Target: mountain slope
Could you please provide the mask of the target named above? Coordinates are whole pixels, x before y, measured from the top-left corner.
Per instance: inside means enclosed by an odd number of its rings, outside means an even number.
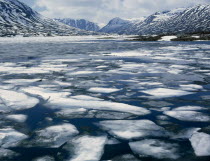
[[[79,19],[77,20],[69,18],[66,18],[62,19],[55,19],[55,20],[70,26],[84,30],[91,31],[99,31],[100,28],[96,23],[88,21],[84,19]]]
[[[128,20],[124,20],[122,19],[117,17],[109,21],[109,23],[104,27],[100,30],[100,32],[111,33],[118,33],[118,30],[122,27],[131,23],[132,22]]]
[[[143,21],[136,23],[129,23],[122,26],[113,32],[111,33],[126,34],[138,34],[142,35],[149,34],[176,34],[183,33],[204,32],[209,32],[210,30],[210,5],[200,5],[189,8],[182,8],[169,11],[160,12],[156,12],[156,13],[151,15],[148,17]]]
[[[89,32],[77,29],[57,22],[51,19],[47,18],[46,18],[35,11],[34,11],[29,7],[23,3],[17,0],[0,0],[0,36],[11,35],[25,35],[29,36],[34,35],[82,35],[91,34],[91,32]]]

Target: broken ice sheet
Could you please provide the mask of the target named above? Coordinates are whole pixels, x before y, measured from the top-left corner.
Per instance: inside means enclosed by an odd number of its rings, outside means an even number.
[[[10,79],[12,80],[8,80],[4,81],[4,83],[8,83],[16,85],[27,85],[38,81],[41,79]]]
[[[8,115],[7,114],[6,119],[14,121],[21,123],[25,122],[27,118],[27,116],[26,115],[18,114],[14,114],[12,115]]]
[[[134,156],[130,154],[126,154],[124,155],[118,156],[113,158],[112,161],[139,161],[139,159],[138,159]]]
[[[210,116],[207,115],[200,112],[190,111],[165,111],[164,114],[177,119],[183,121],[201,122],[206,122],[210,121]]]
[[[194,133],[198,132],[201,128],[187,128],[182,130],[177,134],[175,134],[171,137],[174,139],[190,139]]]
[[[89,100],[90,96],[83,96],[83,95],[68,97],[69,93],[67,92],[59,92],[48,90],[38,87],[28,87],[26,88],[22,88],[22,91],[24,91],[33,95],[37,95],[42,97],[46,100],[48,100],[48,101],[45,105],[49,107],[49,108],[58,109],[80,108],[83,108],[93,110],[98,110],[113,111],[124,112],[133,114],[138,115],[146,115],[150,113],[150,111],[144,108],[127,104],[114,102],[101,100],[101,99],[91,97]]]
[[[44,129],[40,130],[36,132],[37,135],[35,140],[35,144],[51,147],[59,147],[66,142],[71,138],[79,133],[75,126],[71,124],[67,123],[66,124],[56,125],[48,127]]]
[[[181,90],[170,89],[164,88],[154,88],[156,89],[145,90],[140,92],[142,92],[148,94],[152,96],[155,98],[164,98],[177,97],[187,95],[194,94],[191,92],[189,92]]]
[[[157,125],[153,122],[149,120],[110,120],[108,121],[100,121],[98,125],[99,126],[103,129],[107,131],[112,135],[119,138],[128,140],[137,138],[153,136],[158,137],[163,137],[168,136],[168,132],[163,128]]]
[[[178,155],[178,145],[176,144],[168,143],[164,141],[153,139],[148,139],[144,140],[135,142],[130,142],[129,144],[131,148],[134,153],[139,155],[148,156],[159,159],[177,159],[181,156]]]
[[[52,157],[48,156],[43,156],[45,157],[41,157],[31,160],[34,161],[54,161],[56,160]]]
[[[205,133],[203,133],[195,132],[190,139],[190,141],[196,155],[199,156],[210,156],[210,135],[209,135]]]
[[[3,101],[4,105],[5,105],[11,110],[19,110],[28,109],[33,107],[40,102],[39,101],[37,98],[36,98],[25,95],[27,94],[16,92],[17,91],[7,90],[0,89],[0,98],[2,103]]]
[[[204,88],[200,85],[193,84],[189,84],[187,85],[180,85],[181,89],[187,91],[196,91],[201,90]]]
[[[7,128],[3,129],[0,129],[0,146],[3,148],[13,147],[18,145],[21,141],[27,138],[27,136],[26,135],[15,130],[11,128]]]
[[[106,94],[116,92],[120,91],[120,89],[112,88],[107,88],[97,87],[93,87],[88,90],[89,92],[100,93],[108,93]]]
[[[64,148],[68,151],[70,151],[71,158],[68,160],[75,161],[96,161],[100,160],[102,155],[104,151],[104,147],[106,143],[107,137],[105,136],[90,136],[84,135],[86,136],[80,136],[73,139],[67,143]]]
[[[0,148],[0,160],[4,161],[9,160],[10,160],[15,157],[19,155],[18,154],[10,150],[6,149]]]
[[[197,111],[202,110],[208,110],[206,108],[199,106],[183,106],[175,108],[174,107],[173,111],[196,111],[199,110]]]

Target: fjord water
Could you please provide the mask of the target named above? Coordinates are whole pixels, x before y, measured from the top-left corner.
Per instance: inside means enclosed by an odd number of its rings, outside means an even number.
[[[97,37],[50,37],[48,38],[0,38],[0,117],[0,156],[1,160],[19,160],[23,161],[38,160],[106,160],[121,161],[125,160],[156,161],[176,160],[181,161],[209,161],[210,149],[209,145],[210,135],[210,42],[148,42],[126,41],[119,38],[115,39],[104,39]]]

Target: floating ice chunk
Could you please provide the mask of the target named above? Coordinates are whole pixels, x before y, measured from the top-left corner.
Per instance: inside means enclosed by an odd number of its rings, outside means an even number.
[[[183,121],[201,122],[206,122],[210,121],[210,116],[204,114],[200,112],[190,111],[168,111],[164,112],[164,114],[177,119]]]
[[[71,86],[73,84],[69,82],[56,81],[55,82],[55,83],[60,85],[61,86]]]
[[[42,144],[53,147],[59,147],[66,142],[71,138],[79,133],[75,126],[71,124],[67,124],[66,122],[66,124],[51,126],[44,129],[36,132],[37,134],[36,144],[37,143]]]
[[[67,92],[59,92],[48,90],[42,88],[36,87],[30,87],[26,88],[22,88],[22,91],[35,95],[38,95],[49,101],[45,104],[50,108],[58,109],[63,108],[81,108],[99,110],[114,111],[125,112],[134,114],[139,115],[145,115],[150,113],[150,111],[141,107],[134,106],[126,104],[106,101],[95,99],[94,97],[94,101],[92,96],[90,100],[87,100],[88,97],[82,96],[81,95],[77,97],[78,96],[66,97],[70,94]]]
[[[100,69],[107,68],[109,66],[98,66],[95,68]]]
[[[0,98],[2,102],[4,102],[5,105],[11,109],[18,110],[26,109],[34,107],[35,105],[39,103],[39,100],[35,98],[27,96],[26,94],[17,92],[16,91],[6,90],[0,89]]]
[[[128,113],[117,112],[103,111],[97,111],[96,115],[95,113],[95,118],[108,119],[116,119],[117,120],[124,119],[134,116],[132,114]]]
[[[163,128],[157,125],[153,122],[148,120],[111,120],[109,121],[103,121],[99,122],[99,126],[101,126],[101,128],[107,131],[112,135],[123,139],[131,139],[143,137],[152,136],[166,136],[168,135],[167,131]]]
[[[8,128],[4,129],[0,129],[0,146],[3,148],[13,147],[17,145],[23,140],[27,138],[27,136],[26,135],[19,132],[11,128]]]
[[[60,98],[58,99],[50,99],[49,101],[46,105],[50,107],[51,108],[56,108],[56,109],[60,107],[65,108],[81,108],[98,110],[113,111],[125,112],[130,113],[137,115],[146,115],[150,113],[150,111],[141,107],[134,106],[126,104],[120,103],[111,102],[107,101],[95,101],[89,100],[91,101],[85,100],[80,100],[69,98]]]
[[[71,159],[69,160],[74,161],[96,161],[100,160],[104,150],[103,150],[106,143],[107,137],[105,136],[97,136],[99,137],[91,136],[80,136],[82,137],[78,137],[69,142],[69,145],[66,146],[67,150],[72,148],[72,144],[73,146],[73,155]]]
[[[184,91],[182,90],[178,90],[163,88],[155,88],[157,89],[153,89],[142,91],[141,92],[154,96],[156,98],[166,98],[173,97],[177,97],[185,95],[193,94],[194,93]]]
[[[18,154],[10,150],[6,149],[4,149],[0,148],[0,160],[6,160],[4,161],[9,160],[10,160],[16,156],[18,155]]]
[[[4,83],[8,83],[18,85],[27,85],[38,81],[41,79],[13,79],[5,81],[4,82]]]
[[[48,156],[44,156],[44,157],[37,158],[32,161],[54,161],[56,160],[52,157]]]
[[[203,88],[201,85],[191,84],[187,85],[180,85],[181,89],[184,90],[189,91],[193,91],[202,90]]]
[[[63,109],[55,113],[59,116],[66,117],[70,117],[78,115],[84,115],[87,111],[87,110],[83,108],[79,108],[73,109],[75,108],[71,109],[72,108],[68,109]]]
[[[94,87],[96,88],[91,88],[88,90],[89,92],[100,93],[111,93],[120,91],[120,89],[112,88],[106,88]]]
[[[5,113],[10,112],[10,109],[6,106],[2,100],[0,100],[0,113]]]
[[[76,99],[81,100],[92,100],[95,101],[93,100],[97,101],[104,100],[96,97],[94,97],[83,95],[78,95],[76,96],[75,96],[70,97]]]
[[[20,89],[25,92],[33,95],[37,95],[42,97],[42,98],[46,100],[49,99],[59,99],[59,98],[68,96],[71,93],[65,92],[59,92],[46,89],[38,87],[28,87]]]
[[[7,84],[8,85],[3,84],[5,85],[0,85],[0,89],[10,90],[10,89],[14,88],[14,85],[10,84],[9,85]]]
[[[149,56],[153,53],[150,51],[143,50],[139,51],[134,51],[120,52],[114,52],[110,54],[108,54],[106,55],[114,56],[129,57],[134,57],[145,56]]]
[[[118,139],[113,138],[109,139],[106,143],[108,145],[112,145],[121,143],[117,140]]]
[[[194,150],[196,155],[199,156],[210,156],[210,135],[209,135],[205,133],[203,133],[195,132],[190,139],[191,144]]]
[[[175,111],[191,111],[202,110],[206,110],[206,108],[198,106],[181,106],[183,107],[179,107],[172,110]]]
[[[21,123],[25,122],[27,118],[27,116],[26,115],[18,114],[14,115],[16,114],[12,115],[7,115],[6,117],[7,119]]]
[[[146,86],[144,85],[149,86],[159,86],[164,85],[162,83],[158,82],[141,82],[137,84],[141,85]]]
[[[177,144],[167,143],[163,141],[152,139],[148,139],[144,140],[135,142],[130,142],[129,144],[133,152],[140,155],[150,156],[155,158],[162,159],[178,159],[180,157],[177,152],[178,146]]]
[[[175,139],[190,139],[194,133],[198,132],[201,128],[189,128],[185,129],[181,131],[176,135],[171,138]]]
[[[68,75],[84,75],[91,74],[98,73],[98,71],[75,71],[77,72],[73,72]]]
[[[124,154],[126,155],[118,156],[116,157],[111,160],[112,161],[141,161],[139,159],[135,158],[136,157],[130,154]]]

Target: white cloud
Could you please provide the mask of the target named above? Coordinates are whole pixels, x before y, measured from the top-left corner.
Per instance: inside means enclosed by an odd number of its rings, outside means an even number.
[[[42,8],[41,14],[48,17],[53,18],[74,18],[78,19],[79,18],[83,18],[100,23],[107,23],[111,19],[115,17],[119,17],[128,19],[131,18],[138,18],[142,16],[147,16],[157,11],[166,10],[181,7],[186,7],[194,5],[206,3],[210,3],[209,0],[152,0],[52,0],[48,1],[44,0],[36,0],[34,8]]]

